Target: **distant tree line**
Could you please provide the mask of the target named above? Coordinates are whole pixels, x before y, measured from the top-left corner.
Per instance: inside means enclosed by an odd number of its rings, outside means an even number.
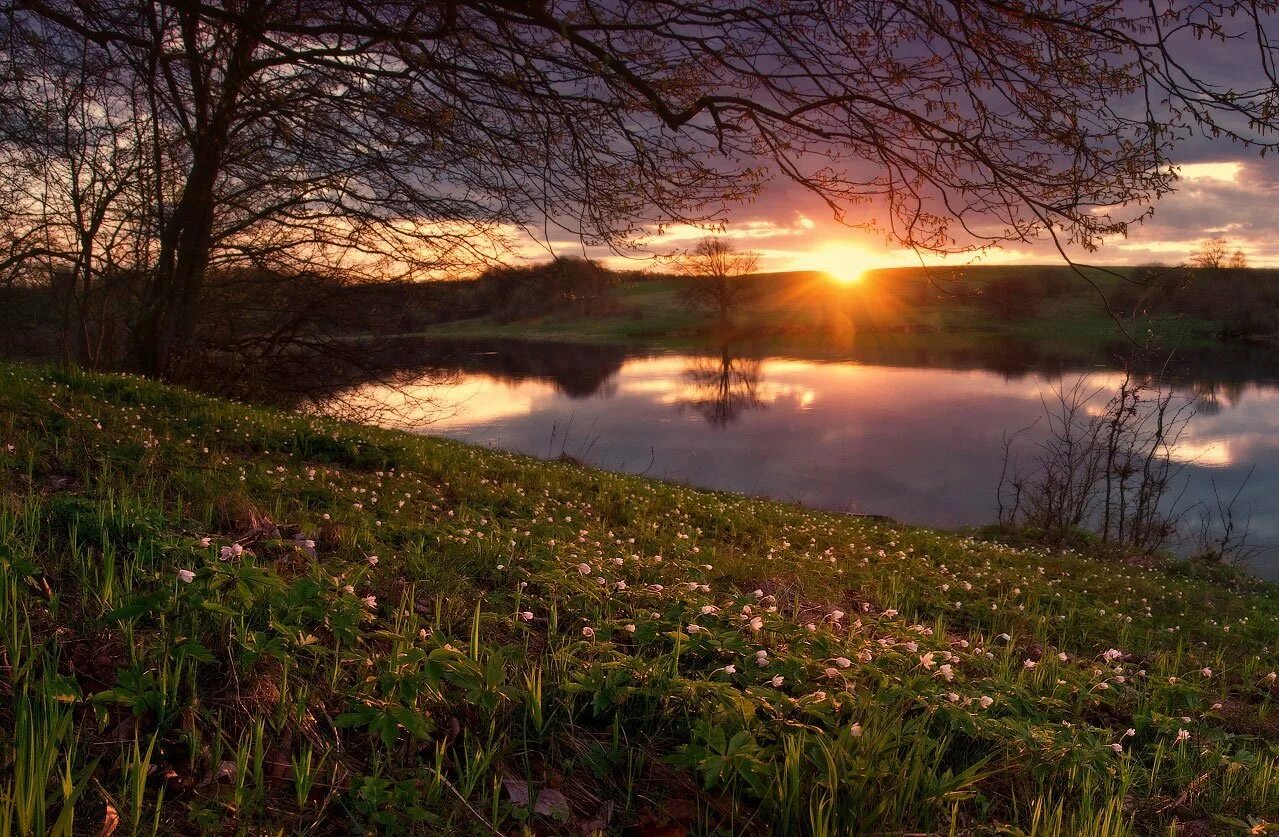
[[[1279,334],[1279,270],[1248,268],[1245,253],[1220,239],[1207,239],[1184,266],[1150,263],[1131,268],[1115,268],[1116,277],[1103,290],[1111,310],[1121,318],[1130,320],[1153,316],[1180,317],[1200,321],[1220,338],[1236,341]],[[939,287],[932,286],[924,275],[911,278],[911,289],[898,290],[898,296],[921,304],[929,298],[952,299],[957,303],[974,306],[1002,322],[1025,320],[1041,315],[1047,302],[1088,293],[1087,285],[1069,268],[1049,266],[1002,269],[1001,274],[982,282],[959,281]]]
[[[1114,302],[1116,309],[1127,317],[1167,315],[1191,318],[1209,323],[1218,336],[1227,339],[1248,339],[1272,336],[1279,332],[1279,270],[1229,266],[1236,260],[1228,259],[1223,267],[1193,267],[1171,266],[1155,263],[1140,266],[1134,270],[1130,281],[1116,292]]]
[[[339,275],[285,274],[247,268],[210,271],[205,281],[198,318],[199,333],[188,349],[192,369],[228,374],[276,361],[281,354],[322,350],[330,355],[349,351],[353,359],[369,350],[367,342],[343,348],[344,338],[411,334],[442,322],[487,315],[504,322],[558,313],[595,314],[612,312],[616,306],[616,288],[635,274],[610,270],[582,257],[562,257],[528,265],[490,268],[477,277],[448,281],[352,282]],[[56,271],[47,280],[0,286],[0,349],[14,355],[57,357],[66,352],[92,368],[117,368],[128,363],[130,318],[138,288],[124,278],[95,288],[93,307],[77,306],[75,279],[68,271]]]
[[[1010,321],[1027,319],[1037,315],[1045,301],[1080,294],[1086,286],[1069,271],[1051,267],[1041,268],[1028,268],[1023,271],[997,277],[969,294],[968,298],[989,314],[999,319]]]
[[[198,330],[187,349],[187,380],[216,384],[219,378],[229,381],[302,356],[326,355],[332,362],[368,360],[373,346],[366,340],[351,342],[350,338],[415,332],[444,320],[474,315],[478,309],[472,281],[352,283],[343,277],[242,268],[212,271],[206,276],[195,321]],[[77,305],[75,277],[58,270],[46,280],[0,286],[0,351],[6,355],[48,359],[69,359],[94,369],[130,368],[130,333],[138,297],[138,285],[125,278],[93,287],[92,306]]]
[[[595,315],[613,313],[616,308],[616,288],[623,279],[623,274],[607,269],[596,262],[582,257],[565,256],[530,265],[496,267],[481,273],[471,296],[475,313],[489,315],[500,323],[555,314]]]

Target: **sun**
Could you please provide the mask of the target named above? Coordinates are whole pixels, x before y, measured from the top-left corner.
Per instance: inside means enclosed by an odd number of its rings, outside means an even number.
[[[879,267],[885,266],[885,261],[881,255],[859,245],[843,242],[827,244],[812,253],[804,260],[806,268],[824,272],[841,284],[851,285],[861,281],[866,271]]]

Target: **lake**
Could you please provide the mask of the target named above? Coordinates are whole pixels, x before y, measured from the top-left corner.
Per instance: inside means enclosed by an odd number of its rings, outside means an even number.
[[[1123,378],[1111,365],[1038,357],[1016,347],[978,358],[905,357],[833,362],[735,355],[728,350],[703,354],[646,353],[614,348],[541,343],[424,341],[405,348],[412,361],[382,380],[353,385],[327,399],[320,407],[377,423],[548,458],[567,456],[597,467],[789,501],[827,510],[886,516],[911,523],[948,529],[994,522],[1006,434],[1028,427],[1017,443],[1025,451],[1047,435],[1044,399],[1084,378],[1103,403]],[[1246,353],[1238,357],[1213,355],[1180,359],[1171,368],[1182,393],[1196,397],[1195,408],[1172,455],[1182,468],[1177,489],[1179,509],[1213,503],[1214,493],[1229,497],[1244,485],[1234,509],[1249,518],[1254,545],[1279,544],[1279,381],[1263,374],[1275,366],[1266,354]],[[1268,550],[1250,562],[1253,572],[1279,579],[1279,550]]]

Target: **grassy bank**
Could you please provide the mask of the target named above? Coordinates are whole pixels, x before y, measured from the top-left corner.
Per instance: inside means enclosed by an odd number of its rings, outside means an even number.
[[[882,833],[1145,834],[1262,833],[1279,818],[1275,676],[1279,622],[1273,587],[1231,578],[1196,580],[1188,568],[1157,570],[982,543],[965,537],[689,489],[428,439],[239,406],[136,380],[0,366],[0,833],[36,833],[188,833]]]
[[[854,284],[840,284],[824,274],[811,272],[766,274],[748,280],[757,286],[756,297],[736,314],[733,338],[763,352],[813,358],[853,357],[886,344],[934,349],[951,344],[969,349],[1015,342],[1029,346],[1096,356],[1132,342],[1191,348],[1215,344],[1222,324],[1210,318],[1147,310],[1114,320],[1097,289],[1118,309],[1134,304],[1136,287],[1123,278],[1129,269],[1083,271],[1098,289],[1070,270],[1059,266],[974,267],[959,272],[903,269],[873,271]],[[622,282],[610,310],[586,316],[568,313],[509,319],[482,316],[433,326],[426,333],[439,337],[543,339],[688,350],[707,349],[726,339],[709,314],[691,307],[684,298],[682,277],[654,277]]]

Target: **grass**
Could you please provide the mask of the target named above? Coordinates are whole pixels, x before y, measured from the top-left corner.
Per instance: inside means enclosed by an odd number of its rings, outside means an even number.
[[[1230,573],[1174,564],[1158,570],[714,493],[386,431],[247,407],[125,377],[0,366],[0,834],[686,833],[1075,835],[1265,833],[1279,820],[1276,679],[1279,614],[1273,587]]]
[[[690,348],[705,344],[704,332],[710,320],[681,301],[678,283],[669,279],[626,283],[618,289],[617,310],[612,313],[590,316],[554,316],[500,323],[485,317],[450,322],[431,327],[426,333],[432,336],[459,338],[500,337],[672,348]]]

